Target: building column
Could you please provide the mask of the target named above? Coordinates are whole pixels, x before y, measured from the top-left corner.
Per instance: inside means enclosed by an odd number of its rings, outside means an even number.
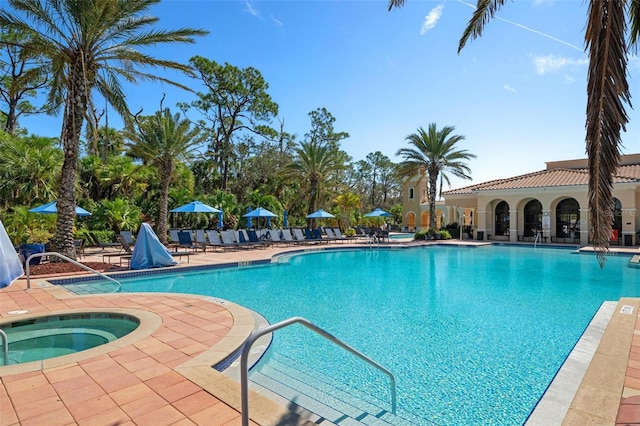
[[[542,209],[542,237],[546,237],[548,242],[552,241],[551,240],[551,219],[550,210],[546,209]]]
[[[637,244],[635,235],[638,230],[637,226],[639,213],[638,209],[634,208],[624,208],[621,210],[622,218],[622,245],[625,245],[625,235],[631,235],[631,244],[633,245]]]
[[[509,212],[509,241],[512,242],[517,242],[518,230],[518,210],[516,209],[510,209]]]
[[[584,246],[589,244],[589,208],[579,209],[580,215],[580,245]]]
[[[487,224],[486,211],[484,210],[478,210],[476,213],[477,217],[474,215],[474,220],[477,224],[477,232],[483,232],[483,240],[488,240],[488,236],[491,232],[491,228],[487,228]]]

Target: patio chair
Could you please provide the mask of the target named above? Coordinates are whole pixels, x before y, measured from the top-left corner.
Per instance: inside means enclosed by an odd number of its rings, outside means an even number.
[[[337,238],[342,241],[350,241],[354,239],[353,237],[348,237],[342,234],[340,228],[336,228],[332,228],[332,229],[336,238]]]
[[[248,232],[249,242],[256,244],[258,247],[265,248],[270,245],[271,245],[271,243],[266,237],[265,239],[265,235],[259,236],[255,229],[248,230]]]
[[[239,247],[246,248],[253,248],[260,247],[260,243],[252,242],[247,232],[248,231],[244,229],[240,229],[235,231],[235,236],[236,242]]]
[[[223,243],[229,246],[232,246],[237,249],[241,247],[236,238],[236,235],[234,230],[222,230],[224,231],[220,231],[220,236],[222,240]]]
[[[282,230],[278,229],[271,229],[273,230],[269,230],[269,238],[271,242],[275,245],[279,244],[284,245],[289,245],[293,243],[293,241],[287,241],[282,238],[281,237]]]
[[[92,244],[96,246],[101,248],[103,252],[106,248],[120,248],[120,245],[121,246],[119,242],[104,242],[100,241],[100,240],[95,233],[89,231],[88,235],[91,240]]]
[[[298,228],[294,228],[292,231],[294,236],[296,240],[297,241],[302,244],[314,244],[317,242],[309,238],[308,240],[305,236],[305,235],[302,230]]]
[[[180,231],[179,229],[170,229],[169,232],[169,242],[172,244],[179,244],[179,235],[178,235]]]
[[[121,229],[120,234],[120,235],[128,246],[133,246],[134,244],[134,239],[132,231],[122,230]]]
[[[291,230],[287,228],[285,228],[281,230],[282,239],[287,243],[293,245],[303,244],[305,242],[303,241],[298,241],[291,232]]]
[[[119,266],[122,266],[122,261],[125,260],[127,261],[127,266],[129,266],[132,255],[132,250],[130,246],[122,235],[117,235],[116,238],[122,250],[116,253],[113,252],[109,253],[102,253],[103,261],[104,263],[106,259],[111,264],[111,258],[117,257],[119,262]]]
[[[343,243],[348,238],[344,237],[339,237],[335,234],[333,229],[328,227],[324,229],[324,230],[326,234],[329,241],[334,241]]]
[[[178,233],[179,241],[179,247],[193,250],[194,253],[199,250],[206,251],[206,247],[194,242],[192,238],[191,232],[187,231],[181,231]]]
[[[222,241],[220,235],[217,230],[208,230],[206,231],[208,238],[208,245],[214,248],[221,247],[223,251],[229,248],[236,248],[236,244],[234,243],[229,244]]]

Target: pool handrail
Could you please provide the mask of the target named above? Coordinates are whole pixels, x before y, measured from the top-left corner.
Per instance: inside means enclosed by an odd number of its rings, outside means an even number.
[[[2,346],[3,360],[3,364],[1,365],[7,365],[9,364],[8,345],[8,338],[5,332],[1,329],[0,330],[0,336],[2,339]]]
[[[107,280],[114,282],[117,286],[117,290],[114,291],[118,293],[121,289],[121,283],[118,281],[89,267],[66,256],[60,253],[56,252],[46,252],[42,253],[35,253],[29,256],[25,261],[26,267],[25,271],[26,275],[27,283],[27,289],[31,289],[30,280],[30,263],[31,259],[38,257],[51,256],[58,257],[97,275]]]
[[[242,426],[249,426],[249,420],[248,360],[250,349],[257,339],[264,335],[294,324],[299,323],[310,329],[335,344],[336,344],[386,374],[390,379],[392,414],[396,413],[397,398],[396,393],[396,381],[394,375],[387,369],[375,361],[340,340],[326,331],[302,317],[293,317],[272,325],[258,329],[252,333],[246,340],[241,353],[241,404]]]

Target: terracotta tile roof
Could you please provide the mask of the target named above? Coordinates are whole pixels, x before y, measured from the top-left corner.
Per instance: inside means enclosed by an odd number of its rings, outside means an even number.
[[[494,180],[461,188],[444,192],[444,195],[466,194],[478,191],[515,189],[548,187],[571,186],[588,185],[588,169],[584,168],[578,169],[556,168],[557,169],[545,170],[503,179]],[[633,164],[629,165],[620,166],[614,178],[614,183],[625,183],[636,182],[640,183],[640,164]]]

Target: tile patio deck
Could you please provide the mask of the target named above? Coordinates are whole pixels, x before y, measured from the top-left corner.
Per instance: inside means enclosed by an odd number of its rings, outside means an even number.
[[[250,312],[235,304],[195,295],[120,293],[85,296],[72,295],[63,288],[44,284],[42,280],[32,280],[32,289],[26,290],[26,280],[22,279],[0,291],[0,321],[18,320],[51,312],[78,310],[134,313],[143,320],[137,331],[112,343],[77,354],[40,362],[0,367],[0,425],[110,425],[240,425],[240,384],[211,368],[241,345],[254,327],[254,319]],[[640,299],[621,299],[584,377],[563,423],[567,425],[600,424],[621,425],[640,424]],[[251,425],[286,424],[304,424],[308,422],[262,396],[251,393]],[[189,266],[270,259],[276,254],[297,248],[273,248],[196,254],[190,257]],[[81,260],[101,261],[101,252],[95,250]],[[622,305],[634,306],[633,315],[624,315],[619,312]],[[22,309],[29,313],[11,314]]]

